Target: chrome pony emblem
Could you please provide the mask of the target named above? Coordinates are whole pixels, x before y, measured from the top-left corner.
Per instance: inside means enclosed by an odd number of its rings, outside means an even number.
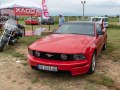
[[[55,55],[47,54],[46,54],[49,58],[53,56]]]

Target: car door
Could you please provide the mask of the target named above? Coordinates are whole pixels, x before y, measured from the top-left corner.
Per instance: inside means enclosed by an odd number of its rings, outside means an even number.
[[[96,41],[97,48],[97,50],[99,53],[102,48],[104,41],[104,36],[102,35],[97,35],[97,43]],[[102,31],[101,26],[100,24],[96,24],[96,32]]]

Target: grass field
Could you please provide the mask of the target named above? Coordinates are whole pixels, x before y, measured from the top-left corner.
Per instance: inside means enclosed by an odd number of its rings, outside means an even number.
[[[74,77],[68,74],[64,73],[56,73],[44,72],[40,71],[40,72],[32,70],[30,68],[27,62],[27,57],[26,59],[27,51],[27,46],[29,45],[36,40],[43,37],[45,36],[22,37],[24,38],[20,39],[18,43],[14,46],[8,46],[6,47],[4,52],[2,53],[0,53],[0,59],[1,63],[0,65],[1,69],[0,74],[1,75],[0,80],[0,88],[3,88],[3,90],[16,90],[17,87],[18,89],[19,90],[34,90],[38,89],[43,90],[120,90],[120,27],[118,24],[118,19],[114,18],[110,18],[109,21],[109,27],[107,30],[108,37],[107,46],[107,50],[102,52],[97,61],[97,66],[96,71],[94,74],[90,75],[84,74],[85,75],[74,76]],[[52,30],[56,29],[58,25],[56,24],[54,25],[53,25],[51,30]],[[20,63],[16,63],[19,59]],[[29,27],[28,30],[30,27],[30,26],[26,26]],[[47,27],[49,26],[45,26],[43,27]],[[6,85],[8,86],[3,86]]]

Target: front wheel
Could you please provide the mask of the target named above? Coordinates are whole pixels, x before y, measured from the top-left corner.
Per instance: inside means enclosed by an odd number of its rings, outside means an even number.
[[[1,41],[0,44],[0,52],[3,52],[3,50],[5,46],[6,43]]]
[[[91,74],[95,72],[96,62],[96,54],[94,53],[92,57],[91,64],[89,69],[88,74]]]

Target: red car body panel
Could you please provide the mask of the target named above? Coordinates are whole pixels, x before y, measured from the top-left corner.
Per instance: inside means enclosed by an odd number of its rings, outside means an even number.
[[[66,34],[65,35],[53,34],[49,36],[47,36],[47,37],[36,41],[36,42],[29,46],[29,48],[30,48],[34,50],[42,51],[47,52],[53,52],[57,53],[72,54],[70,53],[74,54],[79,53],[81,53],[79,52],[83,50],[83,52],[85,48],[86,50],[86,45],[92,40],[90,39],[94,39],[94,37],[82,35]],[[49,46],[48,44],[49,42]]]
[[[82,74],[87,72],[89,68],[89,65],[86,59],[86,61],[80,61],[76,62],[72,61],[68,62],[64,61],[53,60],[55,61],[52,60],[52,61],[45,59],[39,59],[34,57],[30,55],[26,56],[30,59],[28,60],[29,64],[33,66],[38,66],[36,65],[40,64],[48,66],[56,66],[57,67],[59,71],[69,71],[73,74],[72,75]]]
[[[38,20],[25,20],[25,24],[28,25],[38,25],[39,21],[38,23]]]
[[[28,47],[29,49],[39,51],[51,53],[69,54],[77,54],[84,53],[85,57],[86,55],[86,60],[81,60],[65,61],[52,60],[40,58],[35,57],[29,54],[28,54],[27,58],[30,65],[36,67],[40,64],[41,65],[50,66],[54,66],[58,68],[58,71],[67,71],[71,72],[72,75],[76,75],[81,74],[88,72],[88,71],[90,67],[92,56],[95,51],[96,51],[97,56],[99,54],[103,46],[106,41],[107,36],[106,31],[106,29],[103,29],[104,35],[99,35],[99,37],[96,33],[96,28],[94,28],[95,36],[80,35],[70,34],[53,34],[44,38],[38,40]]]

